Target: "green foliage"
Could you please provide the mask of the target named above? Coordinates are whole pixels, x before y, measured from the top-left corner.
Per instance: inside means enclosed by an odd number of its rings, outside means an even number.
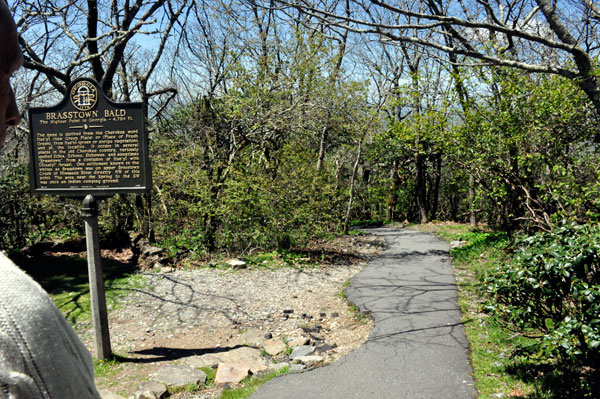
[[[262,385],[268,381],[278,376],[289,372],[289,367],[285,367],[279,370],[262,376],[256,377],[249,377],[242,381],[240,388],[230,389],[225,389],[221,395],[221,399],[241,399],[249,397],[253,393]]]
[[[0,214],[0,248],[23,247],[28,239],[25,229],[24,221],[29,218],[29,210],[25,201],[23,201],[23,194],[27,193],[26,168],[18,163],[13,163],[9,161],[4,163],[3,168],[3,172],[0,176],[0,208],[2,211]]]
[[[348,299],[347,298],[346,292],[346,288],[350,286],[350,279],[347,279],[343,284],[340,292],[336,294],[336,296],[344,300]]]
[[[355,320],[362,324],[367,324],[370,319],[368,315],[368,314],[365,313],[360,311],[360,310],[357,306],[353,304],[349,304],[349,308],[350,312],[355,316],[353,316]]]
[[[597,176],[599,154],[596,146],[589,144],[597,129],[597,121],[589,101],[572,81],[557,77],[527,75],[500,69],[492,70],[491,93],[478,104],[472,104],[465,117],[465,123],[448,132],[446,140],[449,144],[447,152],[456,162],[464,166],[474,176],[477,183],[478,201],[482,206],[480,214],[491,224],[499,225],[508,230],[515,230],[522,226],[548,229],[558,220],[567,217],[583,220],[593,220],[598,213],[598,204],[594,196],[597,191]]]
[[[596,374],[600,366],[600,303],[598,299],[600,292],[600,226],[565,223],[551,232],[539,233],[522,239],[516,243],[515,255],[512,261],[501,266],[487,277],[485,281],[492,299],[488,308],[523,334],[540,334],[536,344],[523,349],[531,356],[542,356],[546,358],[553,358],[568,367],[589,367]]]
[[[167,248],[171,256],[188,256],[204,258],[216,253],[233,252],[241,255],[272,250],[283,251],[312,239],[338,232],[347,196],[347,172],[352,160],[339,158],[346,155],[345,146],[353,142],[369,112],[366,102],[366,89],[361,83],[338,80],[327,59],[332,57],[332,42],[325,36],[295,28],[285,44],[275,38],[263,38],[279,51],[277,59],[266,54],[259,60],[246,60],[236,63],[228,77],[229,90],[193,101],[172,110],[171,115],[162,122],[152,140],[154,170],[153,224],[158,242]],[[323,167],[317,168],[320,138],[325,131]]]
[[[424,206],[430,218],[437,219],[441,212],[445,217],[457,215],[447,215],[446,210],[441,210],[439,196],[443,178],[451,177],[449,168],[444,175],[438,167],[443,163],[444,132],[448,127],[447,104],[431,104],[425,108],[425,103],[417,106],[413,102],[420,103],[419,94],[413,86],[406,86],[398,93],[395,101],[388,105],[396,115],[405,107],[413,107],[407,117],[393,116],[386,128],[375,133],[373,142],[368,146],[366,157],[372,165],[385,166],[382,170],[377,169],[373,179],[375,184],[370,189],[365,199],[382,204],[378,208],[370,205],[371,209],[379,209],[378,215],[373,213],[365,215],[371,218],[385,219],[389,222],[398,220],[419,221],[420,217],[417,205],[416,194],[420,184],[424,194]],[[384,203],[387,209],[382,213]]]
[[[292,353],[294,348],[292,348],[289,344],[289,342],[285,336],[283,339],[283,341],[286,347],[285,354],[288,356]]]
[[[316,171],[314,167],[314,153],[286,143],[277,153],[277,170],[253,160],[251,147],[237,156],[237,162],[219,166],[218,161],[205,162],[200,147],[181,148],[177,157],[173,158],[168,150],[156,158],[164,167],[155,173],[156,183],[160,190],[154,202],[163,205],[155,208],[156,231],[159,242],[169,249],[170,255],[185,254],[201,258],[220,250],[243,252],[252,249],[276,249],[285,250],[314,238],[325,236],[338,228],[343,207],[344,195],[336,186],[333,176],[329,173]],[[155,140],[155,146],[160,146],[164,152],[163,138]]]
[[[350,226],[356,226],[375,227],[379,227],[383,226],[386,222],[382,220],[372,219],[367,219],[365,220],[354,220],[350,222]]]
[[[122,367],[122,363],[128,359],[120,355],[114,353],[111,357],[105,360],[101,360],[96,358],[93,359],[94,363],[94,373],[95,377],[109,377],[113,376],[119,372]]]
[[[210,367],[201,367],[200,370],[202,370],[206,375],[205,387],[206,386],[213,386],[215,382],[216,375],[217,369]]]
[[[205,257],[206,255],[206,243],[205,236],[202,229],[193,230],[187,226],[178,231],[174,231],[172,235],[166,237],[159,243],[164,247],[165,247],[170,258],[175,258],[180,255],[184,254],[193,260]],[[164,229],[160,227],[159,231],[164,231]]]
[[[30,194],[27,165],[13,160],[9,156],[0,161],[0,211],[0,249],[17,250],[23,247],[45,239],[65,239],[75,236],[79,236],[83,231],[83,223],[79,216],[79,207],[75,201],[54,197],[36,197]]]
[[[511,232],[524,228],[533,231],[540,228],[549,229],[558,221],[565,218],[582,221],[599,221],[600,209],[599,160],[598,146],[591,142],[597,133],[598,119],[589,100],[574,82],[560,77],[526,74],[500,68],[486,68],[463,77],[463,83],[477,82],[468,100],[452,109],[450,97],[430,101],[425,88],[418,85],[424,81],[418,74],[396,93],[393,100],[386,104],[389,123],[375,133],[366,148],[366,162],[363,166],[364,184],[358,187],[361,217],[414,222],[423,222],[423,211],[431,219],[461,221],[466,219],[471,208],[476,212],[479,220]],[[469,199],[470,188],[473,194],[472,203]],[[482,73],[491,78],[481,80]]]

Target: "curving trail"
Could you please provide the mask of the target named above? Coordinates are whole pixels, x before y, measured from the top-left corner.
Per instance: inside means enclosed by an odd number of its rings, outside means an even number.
[[[366,266],[364,270],[353,277],[347,291],[348,299],[362,311],[370,313],[375,323],[367,343],[358,350],[330,365],[304,373],[286,375],[269,381],[250,397],[256,399],[298,399],[315,398],[338,399],[353,398],[378,399],[468,399],[477,397],[468,359],[468,346],[457,301],[457,289],[447,244],[430,234],[409,230],[382,228],[369,231],[385,238],[389,247]]]

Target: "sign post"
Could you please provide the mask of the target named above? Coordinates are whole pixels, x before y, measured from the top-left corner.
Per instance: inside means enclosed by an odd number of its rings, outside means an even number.
[[[90,291],[90,297],[93,321],[95,331],[96,347],[98,359],[104,360],[112,356],[106,303],[100,249],[98,230],[98,205],[95,198],[91,195],[87,195],[83,201],[82,209],[85,220],[85,225],[88,261],[88,268]]]
[[[115,103],[106,97],[96,81],[82,77],[72,82],[61,102],[53,107],[29,108],[30,134],[30,173],[31,189],[34,194],[53,194],[83,198],[83,211],[85,222],[91,302],[96,339],[97,357],[102,360],[111,356],[110,339],[98,234],[98,199],[120,193],[145,193],[151,188],[151,174],[143,103]]]

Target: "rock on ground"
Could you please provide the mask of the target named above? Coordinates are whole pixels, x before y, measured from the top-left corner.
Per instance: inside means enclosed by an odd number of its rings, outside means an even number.
[[[283,340],[279,338],[273,338],[268,340],[267,340],[264,345],[264,350],[271,356],[278,356],[286,352],[287,347]]]
[[[220,361],[226,363],[233,363],[248,367],[250,371],[254,374],[258,373],[267,369],[265,362],[261,355],[261,351],[257,349],[246,347],[242,347],[219,354]]]
[[[100,390],[99,392],[101,399],[126,399],[121,396],[114,393],[108,390]]]
[[[318,365],[323,363],[324,359],[322,356],[310,355],[312,356],[299,356],[294,359],[295,362],[299,362],[309,368],[314,367]]]
[[[239,335],[239,337],[234,338],[230,341],[230,345],[233,346],[241,345],[260,346],[264,345],[265,341],[265,332],[260,329],[253,328]]]
[[[133,397],[133,399],[162,399],[167,397],[168,395],[167,387],[164,385],[154,381],[145,381],[140,384],[136,392]]]
[[[305,345],[295,347],[289,357],[292,360],[298,357],[305,356],[309,356],[315,353],[316,348],[313,346]]]
[[[307,337],[298,337],[293,339],[292,338],[289,342],[289,346],[292,348],[295,348],[301,346],[306,345],[309,343],[310,339]]]
[[[250,371],[248,367],[242,365],[231,363],[220,363],[217,370],[215,379],[215,383],[218,387],[226,384],[229,385],[235,385],[239,384],[242,380],[248,376]]]
[[[169,387],[181,387],[192,384],[203,384],[206,380],[206,374],[201,371],[185,365],[169,365],[163,367],[151,375],[151,380],[157,382],[167,385]]]
[[[184,361],[190,366],[197,369],[205,367],[212,368],[216,368],[221,361],[217,354],[205,354],[203,355],[191,356]]]

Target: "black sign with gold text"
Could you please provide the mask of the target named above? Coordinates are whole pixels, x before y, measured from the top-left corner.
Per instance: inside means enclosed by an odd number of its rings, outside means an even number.
[[[30,171],[32,192],[39,194],[59,194],[76,197],[91,194],[97,196],[108,196],[123,192],[141,193],[147,191],[151,186],[151,172],[148,151],[147,135],[145,131],[144,108],[143,103],[114,103],[106,97],[97,83],[90,79],[77,79],[68,88],[66,95],[60,103],[52,107],[31,108],[29,112],[30,130],[30,148],[31,156]]]

